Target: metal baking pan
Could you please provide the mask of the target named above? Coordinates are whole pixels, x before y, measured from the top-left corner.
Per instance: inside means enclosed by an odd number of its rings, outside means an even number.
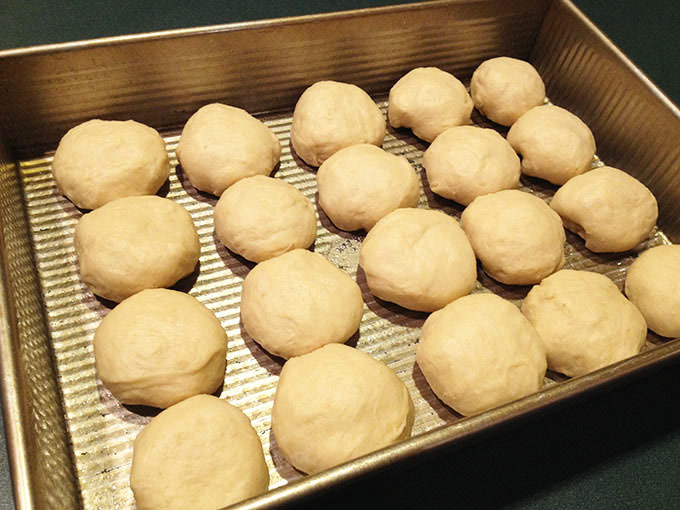
[[[445,1],[120,37],[0,52],[0,256],[2,268],[0,365],[2,369],[2,394],[16,503],[18,509],[134,508],[128,480],[132,440],[149,417],[143,409],[122,407],[95,378],[91,340],[95,328],[108,309],[80,283],[72,242],[73,228],[81,212],[58,193],[50,172],[51,156],[65,130],[89,118],[134,119],[156,127],[164,134],[172,161],[180,127],[198,107],[217,100],[257,112],[282,140],[283,154],[277,176],[291,182],[315,202],[315,173],[290,152],[288,137],[292,108],[303,89],[319,79],[333,79],[355,83],[371,93],[384,109],[386,92],[400,76],[415,66],[437,65],[466,81],[483,59],[504,54],[530,60],[543,76],[551,100],[581,116],[594,131],[601,160],[634,174],[656,194],[660,209],[659,228],[637,252],[651,245],[680,240],[680,111],[567,0],[464,0]],[[410,462],[445,445],[454,445],[505,423],[512,422],[629,378],[680,356],[680,341],[651,336],[641,355],[574,380],[550,374],[543,391],[475,417],[461,418],[435,398],[414,362],[414,350],[425,316],[374,300],[356,269],[361,236],[336,230],[320,210],[315,249],[358,278],[367,305],[356,346],[388,364],[407,383],[416,407],[414,438],[318,475],[305,478],[283,460],[269,431],[269,414],[280,365],[243,333],[239,321],[240,283],[250,267],[215,242],[211,211],[216,199],[193,190],[178,166],[164,192],[192,212],[203,245],[199,272],[182,285],[217,313],[230,338],[223,397],[242,409],[250,418],[263,443],[272,478],[271,491],[235,507],[250,510],[286,505],[399,462]],[[597,255],[587,252],[578,238],[568,234],[567,265],[604,272],[620,285],[635,254]],[[384,148],[407,157],[421,174],[422,143],[405,130],[389,131]],[[420,206],[438,208],[458,217],[462,208],[431,194],[425,182]],[[528,289],[498,285],[480,272],[479,284],[513,300],[520,301]],[[527,178],[523,188],[547,197],[555,188]],[[485,119],[474,117],[476,124],[487,125]]]

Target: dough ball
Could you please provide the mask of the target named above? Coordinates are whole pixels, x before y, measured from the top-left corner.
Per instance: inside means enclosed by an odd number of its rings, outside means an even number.
[[[168,199],[155,196],[143,196],[117,199],[83,216],[76,226],[74,238],[75,250],[79,260],[81,279],[93,293],[106,299],[118,302],[142,290],[151,288],[168,287],[194,271],[200,257],[200,242],[191,216],[182,206]]]
[[[439,211],[408,208],[398,209],[381,219],[367,235],[360,250],[360,264],[365,273],[368,286],[373,294],[378,298],[395,303],[412,310],[431,312],[470,292],[475,285],[477,276],[475,256],[465,234],[455,219]]]
[[[518,188],[520,175],[520,160],[508,142],[494,130],[470,126],[459,126],[447,130],[440,134],[425,152],[423,158],[423,166],[426,171],[430,187],[434,193],[467,206],[478,196],[506,189]]]
[[[586,247],[593,252],[621,252],[630,250],[647,238],[655,226],[658,216],[657,201],[651,192],[638,180],[622,171],[611,167],[600,167],[585,174],[573,178],[556,192],[550,205],[562,218],[566,228],[582,237],[586,242]]]
[[[489,119],[504,126],[511,126],[525,113],[532,108],[543,104],[546,96],[545,86],[537,70],[528,62],[508,57],[497,57],[485,61],[474,72],[471,81],[470,88],[472,99],[476,108]]]
[[[201,191],[219,196],[234,183],[241,179],[255,175],[269,175],[278,163],[281,153],[280,143],[276,135],[261,122],[242,109],[218,103],[203,106],[191,116],[184,127],[176,152],[178,160],[192,185]]]
[[[311,166],[319,166],[332,155],[341,149],[355,144],[366,143],[378,146],[382,144],[386,130],[383,114],[368,94],[360,88],[351,84],[332,81],[322,81],[314,84],[305,90],[299,99],[295,107],[290,133],[291,143],[298,156]]]
[[[413,69],[397,81],[390,91],[389,96],[388,118],[391,126],[395,128],[402,127],[410,128],[417,137],[430,142],[446,129],[469,123],[473,105],[472,101],[464,85],[451,74],[434,67],[427,67]]]
[[[282,453],[295,468],[306,473],[313,474],[354,459],[409,437],[414,419],[414,408],[407,388],[393,371],[367,354],[346,345],[330,344],[305,355],[288,360],[282,369],[275,396],[272,414],[272,430]]]
[[[85,209],[95,209],[115,199],[131,196],[148,195],[155,194],[168,178],[170,171],[170,164],[163,139],[155,129],[131,120],[125,121],[109,121],[94,119],[83,123],[69,130],[60,142],[52,162],[52,172],[59,190],[63,194],[78,207]]]
[[[461,224],[469,239],[476,256],[482,263],[484,271],[493,278],[505,284],[526,285],[537,283],[563,266],[565,262],[564,247],[566,236],[559,216],[541,199],[528,193],[515,190],[506,190],[476,198],[464,211],[461,218]]]
[[[140,292],[126,299],[113,309],[102,321],[96,331],[93,342],[95,359],[98,376],[118,400],[126,404],[138,404],[165,408],[194,395],[202,393],[210,394],[222,385],[226,366],[227,336],[219,321],[211,311],[190,295],[177,291],[162,289],[149,289]]]
[[[340,229],[350,231],[362,229],[370,230],[380,218],[398,208],[417,206],[420,193],[420,187],[417,175],[406,158],[393,155],[371,144],[359,144],[342,149],[325,161],[318,170],[317,179],[320,205],[335,225]]]
[[[541,388],[546,370],[546,358],[545,349],[536,331],[515,305],[493,294],[486,293],[467,296],[456,300],[428,317],[423,327],[416,354],[416,360],[433,391],[441,400],[463,415],[476,414],[536,392]]]
[[[297,248],[307,248],[315,241],[317,224],[315,209],[311,202],[291,184],[279,179],[259,175],[240,180],[223,193],[214,210],[214,220],[217,236],[227,248],[251,261],[260,262]]]
[[[245,499],[259,495],[268,489],[269,475],[259,437],[244,414],[240,410],[221,399],[206,395],[197,395],[181,402],[161,412],[139,433],[133,444],[133,455],[130,478],[130,485],[135,497],[137,510],[183,510],[191,508],[197,510],[213,510],[229,506]]]
[[[645,343],[647,328],[644,318],[635,306],[625,298],[614,283],[605,276],[588,271],[562,270],[544,279],[541,284],[533,287],[523,302],[522,311],[537,330],[547,349],[548,368],[569,376],[579,376],[635,355],[639,352]]]
[[[626,294],[642,313],[650,330],[662,336],[672,338],[680,337],[680,245],[665,245],[651,248],[640,255],[628,270],[625,285]]]
[[[522,157],[522,172],[527,175],[541,178],[557,185],[562,185],[571,178],[590,170],[596,149],[595,141],[591,131],[579,118],[562,108],[550,104],[531,108],[515,122],[508,133],[507,140]]]
[[[250,336],[270,353],[285,358],[303,355],[328,343],[344,343],[357,331],[363,315],[363,301],[360,288],[352,278],[321,255],[299,248],[259,264],[249,272],[243,283],[241,299],[241,317],[245,329]]]

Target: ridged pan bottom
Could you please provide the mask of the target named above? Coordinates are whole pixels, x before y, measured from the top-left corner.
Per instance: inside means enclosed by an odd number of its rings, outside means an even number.
[[[109,310],[109,304],[96,299],[80,281],[72,240],[75,224],[82,213],[58,193],[50,171],[51,156],[21,163],[20,167],[49,328],[83,502],[86,509],[108,508],[127,509],[135,506],[128,482],[133,438],[156,412],[150,409],[122,406],[96,378],[91,341],[96,327]],[[211,215],[217,198],[196,192],[178,166],[161,192],[185,207],[192,215],[201,238],[202,252],[199,270],[175,287],[186,290],[215,312],[229,336],[225,385],[220,395],[245,412],[260,436],[271,475],[271,489],[303,476],[282,458],[270,431],[270,411],[282,360],[270,356],[245,334],[239,319],[240,286],[252,264],[230,253],[216,239]],[[317,208],[319,219],[314,249],[356,278],[362,289],[365,303],[363,320],[359,332],[349,342],[390,366],[407,385],[415,405],[414,436],[460,417],[435,397],[415,363],[415,348],[426,314],[408,311],[394,305],[376,300],[369,292],[362,271],[357,274],[358,256],[363,235],[338,231],[323,212]],[[648,241],[637,247],[634,253],[615,255],[589,253],[580,238],[567,231],[566,268],[585,269],[605,274],[622,288],[626,270],[637,253],[649,247],[668,242],[661,232],[655,231]],[[291,154],[289,143],[290,113],[261,117],[280,139],[283,148],[280,166],[274,175],[294,185],[316,205],[316,171]],[[422,179],[423,186],[419,206],[440,209],[460,219],[463,207],[430,193],[421,164],[422,154],[427,145],[414,137],[409,130],[390,130],[383,145],[386,150],[407,157]],[[487,289],[519,304],[530,288],[499,285],[480,270],[475,293]],[[521,189],[545,198],[551,196],[556,188],[534,179],[523,178]],[[165,135],[168,151],[174,165],[178,132]],[[548,384],[561,380],[562,376],[549,373]],[[481,117],[474,117],[475,124],[493,127]],[[648,346],[662,342],[657,336],[649,335]],[[378,102],[385,111],[385,100]]]

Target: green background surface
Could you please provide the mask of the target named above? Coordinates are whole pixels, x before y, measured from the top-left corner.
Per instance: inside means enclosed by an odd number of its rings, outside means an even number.
[[[362,508],[370,504],[375,508],[662,508],[680,508],[680,416],[678,409],[680,390],[680,365],[676,363],[634,383],[569,406],[454,451],[445,450],[420,461],[338,489],[299,508]],[[268,1],[225,0],[177,1],[107,1],[103,0],[51,1],[0,0],[0,49],[134,33],[386,5],[395,2],[371,0]],[[676,102],[680,104],[680,1],[576,0],[576,4]],[[0,456],[0,509],[13,508],[8,466],[2,437]]]

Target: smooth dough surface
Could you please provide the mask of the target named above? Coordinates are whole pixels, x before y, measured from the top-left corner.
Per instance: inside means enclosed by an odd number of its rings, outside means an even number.
[[[198,395],[183,401],[161,412],[139,433],[133,444],[133,454],[130,478],[130,486],[134,494],[137,510],[216,510],[260,494],[268,489],[269,475],[260,441],[248,418],[238,409],[225,401],[214,396]]]
[[[473,102],[464,85],[451,74],[435,67],[426,67],[413,69],[397,81],[389,93],[388,119],[392,127],[409,127],[417,137],[430,142],[446,129],[470,123]]]
[[[570,179],[591,169],[593,159],[596,149],[595,141],[591,131],[579,118],[563,108],[551,105],[532,107],[513,124],[507,136],[508,143],[522,156],[522,172],[527,175],[541,178],[557,185],[562,185]]]
[[[352,84],[332,81],[320,81],[307,88],[300,97],[295,107],[290,133],[291,143],[298,156],[311,166],[319,166],[332,155],[341,149],[356,144],[365,143],[381,146],[386,132],[385,120],[381,111],[368,94],[360,88]]]
[[[168,199],[155,196],[142,196],[117,199],[83,216],[76,226],[74,238],[75,250],[79,260],[81,279],[93,293],[106,299],[118,302],[142,290],[152,288],[168,287],[193,272],[200,257],[200,243],[196,229],[189,213],[180,205]]]
[[[484,293],[466,296],[456,300],[428,317],[423,327],[416,354],[416,360],[432,389],[439,398],[458,412],[466,416],[479,413],[538,391],[542,386],[546,370],[546,356],[545,349],[536,331],[515,305],[493,294]]]
[[[360,144],[341,149],[321,165],[317,173],[317,180],[320,205],[334,224],[340,229],[350,231],[362,229],[370,230],[378,220],[394,210],[399,208],[416,206],[420,195],[420,187],[417,175],[406,158],[391,154],[374,145]]]
[[[475,256],[465,234],[455,219],[439,211],[407,208],[398,209],[381,219],[367,235],[360,250],[360,264],[365,273],[368,286],[376,297],[413,310],[429,312],[441,308],[455,299],[470,293],[476,282],[477,274]]]
[[[484,271],[493,278],[505,284],[525,285],[537,283],[563,266],[565,262],[564,247],[566,237],[560,217],[541,199],[528,193],[517,190],[507,190],[478,197],[464,211],[461,217],[461,224],[469,239],[476,256],[482,263]]]
[[[582,237],[586,243],[586,248],[594,252],[621,252],[630,250],[649,237],[656,223],[658,216],[658,206],[655,197],[640,181],[620,170],[605,166],[593,170],[570,180],[555,193],[550,205],[562,218],[566,228]]]
[[[321,255],[299,248],[259,264],[249,272],[243,283],[241,298],[241,316],[245,330],[258,343],[270,353],[285,358],[302,355],[329,343],[344,343],[357,331],[363,315],[363,300],[360,288],[352,278]]]
[[[303,194],[290,184],[280,179],[259,175],[240,180],[225,191],[220,198],[214,210],[214,223],[217,236],[227,248],[251,261],[260,262],[297,248],[308,248],[316,239],[316,213],[313,205]]]
[[[203,106],[191,116],[184,127],[176,151],[178,159],[191,184],[199,190],[219,196],[228,188],[240,179],[255,175],[269,175],[278,163],[281,155],[281,145],[276,135],[259,120],[240,108],[217,103]]]
[[[215,314],[193,297],[178,291],[163,289],[149,289],[140,292],[126,299],[113,309],[102,321],[96,331],[93,342],[96,368],[99,377],[117,399],[126,404],[138,404],[165,408],[194,395],[202,393],[210,394],[223,384],[226,362],[227,336]]]
[[[423,158],[423,166],[426,171],[430,187],[433,192],[467,206],[478,196],[507,189],[518,188],[520,176],[520,160],[508,142],[494,130],[470,126],[459,126],[447,130],[440,134],[425,152]]]
[[[577,376],[585,374],[637,354],[645,343],[647,328],[644,318],[637,308],[625,298],[614,283],[604,275],[586,271],[562,270],[543,280],[540,285],[534,286],[523,301],[522,311],[537,330],[547,349],[548,368],[569,376]]]
[[[638,307],[645,319],[650,330],[662,336],[670,338],[680,337],[680,245],[662,245],[650,249],[642,253],[633,263],[628,270],[625,283],[625,291],[628,298]]]
[[[109,121],[93,119],[76,126],[68,131],[61,140],[53,158],[52,171],[59,190],[77,206],[86,209],[95,209],[115,199],[131,196],[155,194],[167,179],[170,172],[170,164],[163,139],[155,129],[131,120],[125,121]]]
[[[475,106],[481,113],[494,122],[506,126],[511,126],[520,117],[530,109],[543,104],[546,96],[545,86],[538,72],[529,62],[508,57],[497,57],[485,61],[477,68],[473,74],[470,85],[471,96]]]
[[[398,442],[409,437],[414,419],[414,408],[407,388],[392,370],[367,354],[346,345],[330,344],[305,355],[287,361],[281,372],[274,400],[272,415],[272,430],[282,453],[293,466],[306,473],[313,474]]]

